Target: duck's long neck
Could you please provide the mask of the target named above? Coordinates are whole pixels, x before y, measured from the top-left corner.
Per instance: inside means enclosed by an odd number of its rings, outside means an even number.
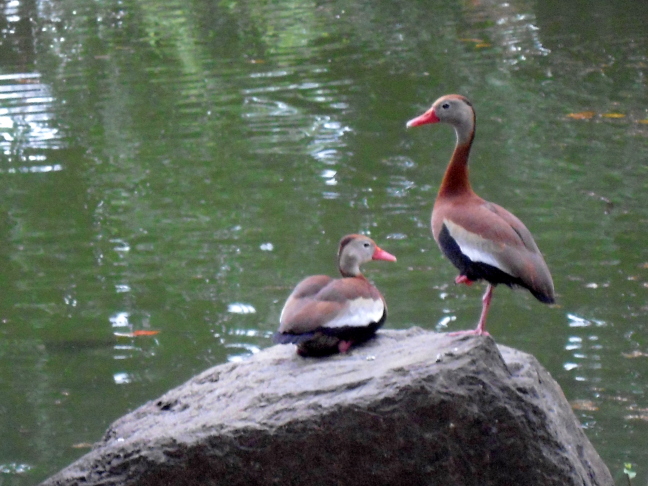
[[[472,192],[468,174],[468,161],[471,148],[475,134],[475,122],[474,115],[472,120],[454,126],[457,137],[456,145],[453,153],[444,175],[439,191],[439,196],[449,197]]]
[[[362,277],[360,269],[360,263],[357,259],[352,257],[347,253],[342,252],[340,255],[338,261],[339,270],[341,275],[346,278],[351,277]]]
[[[358,267],[350,269],[346,268],[346,269],[340,267],[339,271],[343,278],[357,278],[366,279]]]

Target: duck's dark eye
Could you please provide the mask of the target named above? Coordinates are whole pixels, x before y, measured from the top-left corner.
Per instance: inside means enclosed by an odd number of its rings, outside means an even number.
[[[362,245],[366,248],[369,248],[370,246],[371,245],[367,242],[366,242]]]
[[[442,106],[443,109],[448,109],[450,107],[449,103],[444,103]]]

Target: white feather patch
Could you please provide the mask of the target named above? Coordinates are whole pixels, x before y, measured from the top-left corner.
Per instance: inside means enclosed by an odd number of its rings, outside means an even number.
[[[371,323],[378,322],[382,316],[384,311],[384,306],[382,300],[374,300],[370,298],[359,298],[351,300],[346,308],[332,320],[324,324],[324,327],[332,328],[350,326],[355,326],[360,327],[369,325]]]
[[[444,223],[448,229],[450,236],[455,240],[459,247],[461,252],[473,261],[487,264],[497,268],[509,274],[513,274],[512,269],[508,268],[504,263],[497,259],[497,253],[504,251],[505,245],[499,245],[474,233],[470,232],[461,226],[456,224],[449,220],[444,219]]]

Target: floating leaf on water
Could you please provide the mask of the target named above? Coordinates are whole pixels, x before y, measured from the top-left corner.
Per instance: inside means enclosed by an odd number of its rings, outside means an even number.
[[[133,336],[151,336],[156,335],[160,333],[160,331],[156,330],[138,330],[133,332]]]
[[[79,449],[90,448],[94,447],[92,443],[84,442],[80,442],[82,443],[77,443],[72,445],[71,447],[75,449]]]
[[[630,463],[624,463],[624,468],[623,472],[627,475],[628,479],[631,479],[635,478],[636,474],[636,472],[632,470],[632,464]]]
[[[161,332],[157,330],[137,330],[132,332],[126,333],[120,333],[118,332],[114,333],[115,336],[120,337],[126,337],[133,338],[131,337],[149,336],[157,335]]]
[[[641,119],[643,120],[639,120],[636,122],[643,124],[648,124],[648,119]]]
[[[589,400],[581,399],[583,400],[575,400],[570,402],[571,407],[575,410],[588,411],[598,411],[599,409],[593,401]]]
[[[581,120],[588,119],[590,119],[594,117],[596,113],[592,111],[583,111],[585,112],[571,113],[566,116],[569,118]]]
[[[475,48],[485,48],[493,46],[489,43],[482,42],[475,44]]]
[[[605,118],[624,118],[625,116],[624,114],[618,113],[607,113],[600,115]]]

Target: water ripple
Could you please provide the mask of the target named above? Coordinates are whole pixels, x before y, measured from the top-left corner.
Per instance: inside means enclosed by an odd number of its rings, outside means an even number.
[[[59,164],[47,163],[46,150],[60,149],[64,145],[60,131],[55,125],[53,107],[55,100],[48,85],[41,82],[40,73],[13,73],[0,76],[0,150],[3,155],[0,165],[0,173],[27,173],[61,171],[63,167]]]

